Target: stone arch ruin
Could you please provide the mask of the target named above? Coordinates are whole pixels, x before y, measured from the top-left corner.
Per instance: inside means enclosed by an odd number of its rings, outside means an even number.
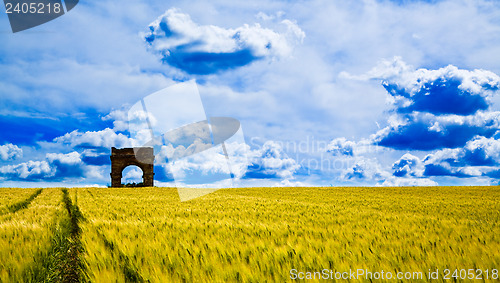
[[[154,187],[154,152],[152,147],[140,147],[119,149],[112,147],[110,159],[111,159],[111,187],[123,187],[121,182],[123,169],[130,165],[138,166],[143,171],[143,185],[146,187]]]

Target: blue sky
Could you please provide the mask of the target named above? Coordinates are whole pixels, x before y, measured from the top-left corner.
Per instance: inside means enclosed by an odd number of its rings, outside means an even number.
[[[134,145],[134,137],[128,131],[125,114],[141,98],[174,84],[195,79],[207,117],[216,116],[232,117],[240,120],[247,146],[247,159],[237,159],[233,169],[240,186],[306,185],[328,186],[361,185],[486,185],[500,183],[500,3],[496,1],[222,1],[82,1],[67,14],[40,26],[13,34],[3,7],[0,25],[0,186],[67,186],[106,185],[110,183],[109,148]],[[158,162],[156,169],[156,185],[170,185],[176,169]],[[219,174],[220,168],[187,163],[185,170],[198,170],[203,174]],[[127,171],[129,178],[137,178],[137,171]],[[205,183],[214,186],[222,183]]]

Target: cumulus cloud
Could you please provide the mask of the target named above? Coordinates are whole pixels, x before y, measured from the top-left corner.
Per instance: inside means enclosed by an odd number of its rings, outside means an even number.
[[[124,169],[122,173],[122,180],[124,180],[124,183],[136,182],[138,183],[142,182],[143,172],[139,167],[135,166],[131,166]]]
[[[486,176],[496,179],[500,178],[497,173],[500,162],[500,141],[494,138],[487,138],[479,136],[467,142],[465,146],[460,148],[446,148],[432,152],[426,155],[421,159],[416,156],[409,153],[405,154],[393,164],[393,177],[409,178],[414,177],[418,178],[448,176],[463,178]]]
[[[372,158],[358,158],[355,163],[352,167],[347,169],[343,171],[342,178],[345,180],[353,180],[374,181],[376,182],[383,181],[391,175],[386,171],[385,171],[377,160]]]
[[[463,148],[447,149],[438,150],[424,157],[423,161],[425,168],[424,175],[429,176],[445,176],[466,177],[486,175],[494,178],[498,177],[491,173],[495,171],[500,163],[500,141],[494,138],[477,137],[467,142]]]
[[[398,114],[394,115],[393,119],[388,120],[388,126],[380,130],[375,134],[371,136],[374,143],[383,146],[396,149],[429,150],[460,147],[465,145],[468,141],[476,136],[492,137],[496,132],[500,124],[500,112],[478,112],[474,115],[463,116],[455,115],[438,116],[428,113],[416,112],[404,115]]]
[[[472,115],[478,111],[488,109],[490,97],[500,88],[500,77],[491,72],[483,70],[463,70],[451,65],[436,70],[420,69],[415,70],[413,67],[409,66],[398,57],[395,57],[390,65],[386,62],[381,63],[387,67],[371,71],[372,78],[383,79],[382,85],[392,97],[398,112],[409,113],[415,111],[431,113],[437,115],[453,114],[460,115]]]
[[[11,180],[37,181],[46,180],[64,180],[68,178],[77,178],[85,176],[85,171],[84,164],[81,159],[81,155],[77,152],[72,152],[67,154],[55,153],[47,153],[45,160],[37,161],[32,160],[14,165],[8,165],[0,167],[0,177],[4,179]]]
[[[342,155],[353,156],[354,152],[354,148],[356,145],[354,142],[350,141],[343,137],[332,140],[328,145],[327,148],[327,152],[329,152],[333,154],[334,155]]]
[[[15,165],[9,165],[0,167],[0,174],[3,179],[14,180],[39,180],[53,177],[56,173],[54,168],[46,161],[30,161]]]
[[[67,154],[55,153],[49,153],[45,156],[50,165],[54,168],[56,173],[53,177],[62,179],[76,177],[82,177],[86,175],[84,173],[85,165],[81,159],[81,154],[77,152],[72,152]]]
[[[213,147],[212,145],[194,141],[196,142],[186,148],[182,145],[175,147],[171,144],[161,146],[159,152],[155,158],[155,178],[159,181],[163,182],[168,181],[174,181],[182,183],[188,182],[193,183],[208,182],[212,183],[222,179],[240,179],[245,173],[249,164],[247,157],[249,150],[249,146],[243,143],[233,142],[226,142],[225,145],[229,158],[226,158],[223,149],[220,145]]]
[[[364,184],[383,186],[434,186],[439,184],[424,174],[424,163],[417,157],[409,153],[406,153],[392,165],[393,173],[391,174],[390,169],[380,164],[378,158],[370,158],[363,156],[354,157],[355,161],[353,166],[343,170],[341,177],[344,181],[349,181]]]
[[[380,185],[383,186],[438,186],[438,183],[430,179],[426,178],[411,178],[391,177],[387,179]]]
[[[116,110],[113,110],[108,114],[101,118],[104,121],[112,121],[113,125],[113,130],[117,132],[123,131],[127,130],[129,126],[128,115],[127,111],[120,109]]]
[[[134,141],[121,133],[117,133],[111,129],[107,128],[100,131],[93,131],[81,132],[77,130],[72,131],[54,139],[54,142],[59,143],[70,145],[73,148],[100,147],[110,148],[113,147],[125,147],[129,146],[134,143]]]
[[[394,163],[392,167],[394,171],[393,175],[397,177],[401,177],[412,176],[421,177],[423,173],[423,164],[419,158],[409,153],[405,153],[399,160]]]
[[[236,181],[243,179],[247,180],[252,179],[277,179],[290,180],[294,179],[301,166],[296,161],[285,154],[281,145],[273,141],[268,141],[260,148],[251,150],[249,146],[243,143],[234,142],[225,144],[229,157],[227,160],[220,146],[218,147],[196,151],[199,153],[177,159],[172,162],[166,156],[176,156],[175,151],[180,150],[183,156],[186,149],[177,147],[175,149],[172,145],[162,146],[161,150],[156,159],[158,168],[160,170],[159,181],[164,181],[189,182],[196,181],[196,179],[205,180],[212,175],[213,181],[218,178],[221,179],[232,178]]]
[[[383,86],[389,95],[388,100],[392,106],[391,110],[394,114],[388,119],[389,125],[372,136],[373,141],[378,144],[389,148],[400,149],[432,150],[436,149],[461,147],[476,136],[492,137],[500,126],[500,112],[489,111],[491,97],[499,92],[500,86],[500,77],[490,71],[482,70],[464,70],[451,65],[436,70],[418,69],[406,64],[400,57],[396,57],[391,61],[383,61],[366,74],[359,76],[353,76],[346,73],[340,74],[344,77],[355,79],[381,79]]]
[[[180,12],[174,8],[168,10],[162,15],[149,25],[149,30],[144,36],[145,40],[150,46],[153,51],[161,55],[163,62],[191,74],[209,74],[246,65],[256,60],[267,57],[274,58],[280,58],[290,55],[294,46],[305,38],[305,33],[293,22],[289,20],[281,20],[281,25],[285,27],[285,31],[281,33],[262,27],[259,23],[251,26],[246,24],[235,29],[229,29],[213,25],[199,25],[191,20],[189,15]]]
[[[277,187],[309,187],[313,185],[304,182],[296,181],[290,181],[289,179],[286,179],[272,186]]]
[[[326,151],[334,156],[338,156],[353,157],[368,154],[380,152],[382,148],[376,145],[370,140],[366,139],[362,139],[356,142],[348,140],[342,136],[341,138],[337,138],[332,140],[326,147]]]
[[[339,76],[350,79],[365,80],[380,79],[388,95],[388,101],[391,106],[386,126],[370,136],[369,143],[384,147],[389,150],[414,150],[430,152],[422,159],[408,152],[392,164],[393,176],[386,176],[376,162],[355,153],[361,142],[348,141],[344,138],[333,139],[327,150],[338,156],[353,156],[358,159],[355,165],[344,173],[346,179],[361,179],[384,180],[383,185],[407,185],[430,184],[436,181],[426,178],[449,176],[463,178],[487,176],[495,178],[497,167],[500,163],[500,141],[498,140],[500,125],[500,112],[490,110],[492,97],[500,91],[500,77],[491,72],[483,70],[464,70],[451,65],[434,70],[424,69],[417,69],[407,64],[399,56],[391,60],[385,60],[364,75],[354,76],[344,72]]]
[[[396,56],[391,60],[383,60],[375,67],[364,75],[354,76],[344,72],[340,73],[341,77],[364,80],[373,79],[381,79],[383,86],[392,97],[390,101],[393,102],[399,112],[409,112],[416,111],[432,113],[438,115],[447,114],[468,115],[473,114],[479,110],[484,110],[488,108],[489,100],[493,94],[500,89],[500,77],[494,73],[486,70],[477,69],[472,71],[461,69],[451,65],[435,70],[431,70],[423,68],[417,69],[405,63],[401,57]]]
[[[290,158],[285,154],[281,145],[273,141],[267,141],[261,148],[253,151],[250,155],[251,164],[248,166],[248,170],[244,177],[249,178],[263,179],[268,178],[274,178],[293,179],[295,174],[301,167],[296,160]]]
[[[500,163],[500,141],[494,138],[477,137],[467,143],[465,147],[461,150],[460,159],[456,161],[459,165],[462,162],[469,165],[476,166],[489,166],[494,165]]]
[[[22,149],[17,146],[17,145],[10,144],[0,145],[0,160],[7,161],[14,160],[22,157],[23,153]]]
[[[48,153],[46,156],[47,160],[51,163],[55,163],[67,165],[73,165],[81,163],[82,161],[78,152],[72,152],[67,154],[57,153]]]
[[[162,146],[159,155],[159,159],[163,159],[167,160],[172,161],[198,153],[206,150],[213,147],[211,143],[207,143],[200,139],[196,139],[187,146],[181,145],[175,146],[171,143],[165,146]]]

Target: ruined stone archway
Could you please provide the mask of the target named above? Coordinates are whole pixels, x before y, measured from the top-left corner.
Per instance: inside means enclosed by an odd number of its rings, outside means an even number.
[[[150,187],[154,186],[154,152],[152,147],[140,147],[119,149],[112,147],[110,159],[111,159],[111,187],[122,187],[121,178],[122,180],[122,172],[127,166],[132,165],[138,166],[143,171],[143,186]]]

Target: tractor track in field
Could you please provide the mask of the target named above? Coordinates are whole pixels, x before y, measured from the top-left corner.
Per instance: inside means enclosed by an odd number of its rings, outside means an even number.
[[[39,189],[31,195],[26,199],[10,205],[9,204],[7,208],[9,213],[15,213],[19,211],[19,210],[26,209],[33,200],[39,195],[40,195],[43,190],[44,189]]]
[[[63,200],[66,209],[69,215],[69,219],[70,221],[68,237],[69,241],[68,245],[69,245],[68,253],[64,258],[65,264],[62,274],[63,282],[77,282],[86,281],[87,277],[85,273],[85,265],[81,256],[84,251],[81,241],[81,229],[79,226],[80,221],[85,220],[77,205],[77,197],[75,194],[75,203],[72,202],[66,189],[63,189]]]
[[[81,230],[79,223],[85,220],[76,203],[76,196],[74,204],[70,197],[67,189],[62,189],[63,196],[62,201],[67,214],[55,220],[53,227],[53,235],[51,240],[52,244],[48,251],[40,254],[36,258],[33,266],[25,270],[25,278],[30,279],[29,282],[89,282],[86,272],[86,265],[83,258],[84,249],[81,240]]]

